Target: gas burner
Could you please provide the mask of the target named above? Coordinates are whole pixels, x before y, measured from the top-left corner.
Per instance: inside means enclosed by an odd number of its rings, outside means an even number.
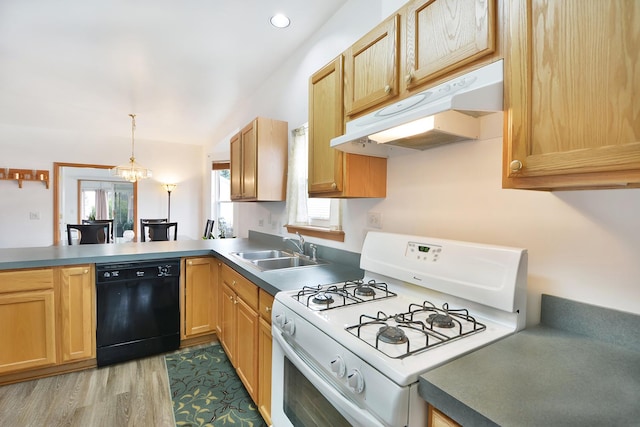
[[[358,285],[355,290],[355,294],[360,296],[371,297],[375,296],[376,292],[375,291],[372,287],[365,285]]]
[[[378,332],[377,337],[382,341],[386,343],[393,344],[403,344],[408,342],[408,338],[404,332],[400,327],[396,326],[390,326],[386,325],[381,327]]]
[[[454,328],[455,324],[451,316],[448,314],[437,313],[439,314],[431,314],[427,319],[427,323],[434,327],[445,328]]]
[[[324,304],[328,306],[334,302],[334,300],[332,296],[324,292],[319,292],[319,293],[313,296],[312,302],[316,304]]]

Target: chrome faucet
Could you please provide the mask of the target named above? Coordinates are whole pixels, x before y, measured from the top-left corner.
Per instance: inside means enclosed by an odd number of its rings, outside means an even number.
[[[292,243],[298,250],[298,254],[305,255],[304,245],[305,243],[304,239],[300,233],[296,232],[295,234],[299,237],[298,238],[297,242],[294,238],[288,237],[283,237],[283,241],[288,241]]]

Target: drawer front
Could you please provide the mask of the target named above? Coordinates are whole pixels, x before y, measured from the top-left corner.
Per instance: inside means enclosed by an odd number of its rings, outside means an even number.
[[[224,266],[223,271],[223,280],[236,294],[252,308],[257,311],[258,309],[258,287],[234,270],[227,266]]]
[[[0,272],[0,293],[16,292],[34,290],[49,289],[53,289],[54,280],[53,275],[53,269],[47,268],[48,269],[19,270]]]
[[[264,290],[260,288],[259,293],[259,313],[262,318],[270,324],[271,324],[271,318],[272,308],[274,297]]]

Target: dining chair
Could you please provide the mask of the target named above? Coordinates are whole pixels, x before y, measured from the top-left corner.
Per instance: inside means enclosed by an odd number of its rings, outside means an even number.
[[[67,229],[68,245],[74,245],[74,240],[72,236],[74,230],[78,233],[77,244],[103,244],[109,242],[109,223],[101,223],[99,224],[67,224]]]
[[[146,241],[149,237],[146,230],[144,226],[146,224],[166,223],[168,222],[168,218],[141,218],[140,221],[140,225],[141,241]]]
[[[210,219],[207,219],[203,235],[203,239],[212,239],[214,238],[213,233],[214,220]]]
[[[141,242],[145,242],[147,238],[147,231],[148,235],[149,241],[160,241],[177,240],[177,236],[178,222],[160,222],[158,223],[146,223],[142,224]],[[170,234],[170,229],[173,228],[173,239],[171,239]]]
[[[84,218],[81,222],[81,224],[105,224],[105,223],[109,225],[109,229],[107,237],[107,243],[110,243],[115,241],[113,232],[114,228],[114,220],[112,219],[87,220],[85,220]]]

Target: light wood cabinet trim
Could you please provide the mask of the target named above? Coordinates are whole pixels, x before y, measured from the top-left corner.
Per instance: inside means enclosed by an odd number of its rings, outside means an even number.
[[[395,13],[373,29],[350,47],[345,53],[345,112],[347,116],[356,114],[379,104],[398,95],[400,15]]]
[[[230,140],[230,173],[231,177],[230,188],[230,198],[233,200],[237,200],[242,198],[242,165],[241,140],[240,133],[236,133]]]
[[[344,231],[340,230],[330,230],[325,228],[309,226],[289,225],[285,226],[288,232],[294,234],[298,232],[303,235],[341,242],[344,242],[345,236]]]
[[[55,295],[53,289],[25,292],[0,294],[0,324],[5,325],[0,331],[0,374],[8,372],[52,365],[57,362],[56,349]]]
[[[95,316],[95,272],[93,264],[59,268],[59,276],[60,284],[58,290],[59,294],[60,341],[61,356],[62,362],[74,361],[84,359],[94,358],[96,345],[95,338],[95,327],[96,323]]]
[[[52,268],[46,268],[42,269],[33,269],[8,271],[0,272],[0,293],[20,292],[25,291],[45,289],[53,289],[54,285],[54,274]]]
[[[638,35],[640,13],[633,3],[621,0],[580,4],[559,1],[515,0],[508,4],[508,53],[505,57],[505,126],[503,156],[503,188],[556,189],[640,187],[640,123],[631,111],[638,100],[634,95],[640,93],[640,79],[630,77],[640,75],[640,66],[626,52],[629,41]],[[522,169],[513,171],[509,165],[515,160],[522,162]],[[620,75],[630,76],[621,80]]]

